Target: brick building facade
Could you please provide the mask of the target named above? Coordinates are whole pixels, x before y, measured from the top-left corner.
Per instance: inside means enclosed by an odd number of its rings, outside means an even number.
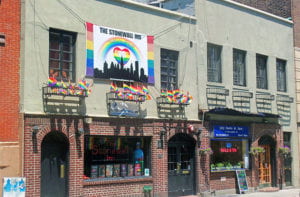
[[[21,143],[21,133],[22,117],[19,112],[20,100],[20,46],[21,10],[21,4],[19,0],[13,0],[11,1],[0,1],[0,66],[2,71],[0,75],[0,81],[2,85],[0,88],[1,93],[0,102],[0,106],[1,110],[0,115],[0,159],[0,178],[2,184],[2,178],[8,176],[13,176],[14,177],[22,175],[21,168]],[[2,195],[2,186],[0,192]]]
[[[213,192],[218,193],[237,193],[236,170],[246,171],[248,186],[250,192],[264,186],[283,187],[288,183],[297,186],[298,157],[293,151],[293,176],[286,182],[278,149],[284,145],[284,133],[291,137],[295,129],[293,72],[291,68],[292,50],[292,25],[290,21],[229,1],[198,1],[202,6],[195,7],[195,17],[127,0],[113,1],[74,0],[58,1],[36,0],[34,8],[27,0],[22,4],[25,16],[22,22],[22,31],[24,38],[21,55],[22,107],[24,114],[24,174],[27,184],[26,195],[31,196],[51,195],[56,196],[143,196],[149,192],[157,196],[178,196]],[[268,59],[268,80],[266,89],[258,88],[253,80],[257,77],[255,69],[258,55]],[[287,77],[291,80],[285,92],[277,91],[276,76],[276,64],[278,59],[286,61]],[[241,51],[246,55],[244,84],[235,84],[234,77],[242,73],[233,72],[233,58],[236,51]],[[141,71],[144,78],[145,68],[141,69],[138,56],[141,51],[147,59],[148,73],[153,72],[152,81],[148,83],[135,77]],[[112,38],[124,41],[104,51],[104,44],[96,48],[103,37],[107,38],[106,45]],[[153,99],[134,99],[138,94],[130,95],[135,91],[135,86],[145,89]],[[171,94],[183,96],[182,91],[193,97],[192,102],[175,101]],[[263,146],[267,151],[256,158],[250,154],[251,147]],[[215,60],[222,71],[210,72],[208,64]],[[104,62],[102,67],[97,68],[92,64],[100,57],[113,63]],[[120,75],[113,75],[121,71],[126,75],[135,78],[129,80]],[[297,138],[292,138],[287,141],[297,148]],[[136,44],[147,37],[147,47]],[[82,88],[86,83],[93,84],[90,89]],[[240,28],[244,21],[248,21],[249,25]],[[93,71],[103,78],[89,74]],[[284,121],[278,116],[283,111]],[[215,59],[211,53],[221,55]],[[129,85],[133,91],[128,94]],[[164,94],[168,87],[168,97]],[[261,43],[256,43],[259,36]],[[132,61],[131,65],[125,63]],[[133,59],[128,58],[131,54]]]

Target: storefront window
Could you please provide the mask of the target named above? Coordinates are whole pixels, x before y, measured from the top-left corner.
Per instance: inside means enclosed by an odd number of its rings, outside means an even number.
[[[211,147],[213,151],[213,154],[211,158],[211,169],[212,171],[223,170],[233,170],[245,168],[248,168],[249,161],[248,158],[248,141],[246,140],[234,140],[218,139],[214,139],[216,140],[211,140]]]
[[[84,175],[86,179],[119,177],[144,176],[150,176],[150,151],[151,137],[127,137],[105,136],[85,136],[85,162]]]

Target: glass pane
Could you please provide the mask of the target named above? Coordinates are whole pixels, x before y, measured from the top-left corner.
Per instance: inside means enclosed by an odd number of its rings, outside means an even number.
[[[57,51],[50,51],[50,57],[51,59],[55,59],[59,60],[60,56],[59,58],[59,52]]]
[[[63,53],[63,59],[61,60],[67,61],[71,61],[71,59],[72,55],[69,53]]]
[[[55,50],[59,50],[59,41],[57,40],[51,40],[50,45],[50,49]]]
[[[54,68],[59,69],[59,61],[51,60],[50,59],[49,66],[50,68]]]

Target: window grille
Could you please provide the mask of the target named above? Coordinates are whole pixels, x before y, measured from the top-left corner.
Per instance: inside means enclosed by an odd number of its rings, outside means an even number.
[[[178,76],[178,60],[179,52],[165,49],[161,49],[161,89],[168,90],[172,90],[178,88],[177,86]]]
[[[235,49],[233,51],[233,81],[234,85],[242,86],[246,86],[246,61],[245,63],[246,57],[246,52],[241,50]]]
[[[208,81],[211,82],[217,82],[221,83],[222,82],[221,71],[221,55],[222,47],[217,45],[209,44],[208,43],[207,50],[207,71]]]
[[[49,50],[49,75],[50,77],[54,77],[59,80],[70,81],[68,80],[73,81],[74,79],[74,65],[75,46],[76,34],[71,32],[62,31],[53,29],[50,29]]]
[[[278,59],[276,60],[277,74],[277,90],[282,92],[286,92],[286,62],[287,61]]]
[[[267,68],[267,56],[257,54],[256,57],[256,74],[257,88],[264,89],[268,89]]]

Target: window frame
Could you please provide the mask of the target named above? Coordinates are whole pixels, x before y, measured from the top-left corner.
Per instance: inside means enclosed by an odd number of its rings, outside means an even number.
[[[50,28],[49,33],[49,60],[48,73],[49,77],[54,77],[58,80],[69,81],[75,82],[75,73],[76,45],[77,33],[73,32]],[[70,48],[70,50],[68,51],[64,49],[65,44],[64,46],[65,37],[71,38],[70,39],[68,43]],[[57,41],[58,40],[58,49],[53,48],[51,47],[52,43],[56,40]],[[55,68],[55,67],[51,65],[51,61],[55,61],[58,62],[58,68]],[[51,51],[54,55],[56,51],[58,55],[58,58],[52,57]],[[66,54],[70,56],[69,60],[64,59],[64,55],[66,55]],[[69,68],[67,69],[62,65],[67,62]],[[68,77],[63,77],[63,72],[66,72]],[[58,73],[58,77],[57,75],[51,73],[53,72],[57,71]]]
[[[177,89],[178,87],[178,65],[179,55],[179,51],[171,50],[163,48],[161,48],[160,53],[160,69],[161,89],[166,90],[170,90]],[[166,69],[166,71],[163,71],[163,69]],[[163,80],[163,78],[166,78],[166,80]],[[174,73],[176,74],[171,74]],[[165,84],[167,85],[162,85]]]
[[[213,43],[207,43],[207,81],[209,82],[222,83],[222,49],[223,49],[221,45],[211,44]]]
[[[145,177],[144,171],[139,175],[128,175],[128,166],[135,167],[134,162],[134,156],[136,148],[135,143],[144,141],[144,147],[140,147],[143,151],[143,164],[141,164],[140,168],[149,169],[149,176],[151,176],[152,144],[152,136],[124,136],[102,135],[85,135],[84,142],[84,174],[87,179],[101,179],[105,180],[113,178],[119,179],[121,177],[125,178],[130,177]],[[107,165],[115,167],[119,165],[120,173],[116,176],[108,176],[107,178],[106,171]],[[104,177],[99,177],[99,171],[97,176],[98,177],[92,177],[92,166],[98,166],[98,171],[100,166],[104,167]],[[125,164],[126,168],[126,175],[122,177],[121,170],[121,164]],[[99,142],[105,139],[109,139],[107,143],[99,144],[95,144],[96,138],[98,143]],[[117,141],[118,141],[120,148],[117,149],[115,146]],[[89,144],[91,139],[93,136],[93,145]],[[134,144],[134,146],[128,147],[128,144],[125,143]],[[123,138],[123,146],[126,145],[124,150],[121,144]],[[93,157],[93,151],[97,155]],[[112,160],[103,159],[103,158],[108,158]],[[114,149],[109,147],[114,146]],[[119,157],[116,156],[119,154]],[[113,141],[114,143],[110,143]],[[127,158],[125,158],[127,154]],[[135,168],[132,169],[135,170]]]
[[[287,61],[282,59],[277,58],[276,61],[276,73],[277,87],[277,91],[283,92],[287,92],[287,74],[286,69]],[[280,68],[279,70],[279,66],[282,66],[281,70]],[[279,63],[284,63],[282,64]]]
[[[246,87],[247,85],[246,68],[246,62],[247,52],[243,50],[233,48],[233,85],[241,86]],[[241,55],[243,59],[241,63],[242,64],[238,64],[238,58],[236,58],[240,55]],[[242,70],[243,71],[238,72],[237,68],[241,68]],[[242,65],[242,68],[241,67]]]
[[[256,54],[256,87],[259,89],[268,89],[268,56],[260,54]],[[265,65],[261,64],[264,60],[264,64]]]

